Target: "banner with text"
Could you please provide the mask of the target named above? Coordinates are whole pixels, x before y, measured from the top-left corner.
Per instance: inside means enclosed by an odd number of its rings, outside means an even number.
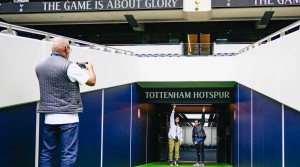
[[[212,0],[212,8],[223,7],[221,8],[228,7],[262,7],[269,6],[273,7],[290,6],[300,6],[300,0]]]
[[[233,88],[145,88],[143,89],[142,90],[142,94],[141,98],[142,102],[155,103],[235,103],[235,89]]]
[[[40,2],[18,3],[0,3],[0,13],[40,13],[63,12],[68,12],[99,11],[103,11],[126,10],[151,10],[174,9],[183,9],[183,0],[84,0],[82,1],[54,1]]]

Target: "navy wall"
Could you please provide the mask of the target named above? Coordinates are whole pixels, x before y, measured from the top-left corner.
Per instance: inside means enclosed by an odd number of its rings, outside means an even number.
[[[235,118],[233,121],[234,137],[233,141],[234,145],[233,160],[233,164],[236,166],[246,167],[251,166],[251,161],[253,166],[266,167],[278,167],[282,166],[282,108],[280,103],[274,100],[240,84],[237,85],[237,111]],[[288,115],[292,112],[287,110],[285,119],[292,119],[296,122],[295,116]],[[291,133],[290,129],[286,129],[286,133],[290,133],[294,135],[293,142],[295,138],[300,137],[296,135],[296,130]],[[292,115],[297,115],[300,119],[300,113],[295,111],[294,111]],[[297,154],[287,153],[286,151],[286,158],[291,155],[295,156]],[[285,126],[291,123],[286,120]],[[252,92],[252,99],[251,96],[251,90]],[[250,121],[252,116],[252,122]],[[252,160],[250,159],[252,154]],[[251,131],[251,126],[252,128],[252,134]]]
[[[158,132],[157,121],[159,116],[156,112],[155,106],[148,104],[139,104],[137,84],[128,84],[104,90],[104,98],[102,95],[102,90],[85,93],[82,94],[84,109],[84,113],[80,115],[79,150],[77,165],[83,167],[100,166],[101,162],[101,142],[102,98],[104,99],[103,163],[103,167],[118,166],[130,166],[130,162],[133,167],[147,162],[158,161],[157,140]],[[236,97],[237,103],[234,107],[236,111],[233,115],[233,162],[234,166],[251,166],[251,154],[253,157],[252,162],[253,166],[268,167],[277,167],[282,166],[282,104],[253,90],[251,100],[251,89],[239,84],[238,83]],[[34,166],[35,142],[36,102],[28,104],[0,109],[0,130],[1,134],[0,143],[0,158],[1,166],[9,167],[22,166]],[[298,166],[297,157],[299,153],[300,147],[298,140],[300,137],[299,129],[300,123],[300,112],[286,106],[284,108],[284,138],[285,166]],[[57,154],[55,163],[59,166],[59,154]],[[140,108],[140,118],[138,118],[137,109]],[[41,128],[44,120],[42,115],[41,120]],[[18,162],[14,159],[18,156]],[[43,135],[40,134],[40,141]],[[131,139],[131,149],[130,146],[130,137]]]
[[[147,110],[139,105],[138,89],[136,84],[129,84],[107,89],[104,90],[104,97],[102,97],[102,90],[85,93],[82,94],[82,98],[84,107],[84,113],[80,114],[79,147],[77,165],[82,167],[99,166],[101,165],[101,141],[102,107],[102,98],[104,98],[103,137],[103,161],[102,163],[104,167],[117,166],[130,166],[130,148],[131,150],[131,165],[134,166],[144,164],[146,163],[146,132]],[[40,150],[41,152],[42,132],[44,118],[43,114],[40,121]],[[59,167],[60,161],[60,150],[57,150],[54,164]],[[137,112],[139,107],[141,110],[139,119]],[[130,146],[130,136],[132,139],[131,149]],[[130,132],[130,128],[132,125],[132,135]],[[132,118],[131,115],[131,106],[132,108]]]
[[[102,109],[102,90],[91,92],[81,94],[84,107],[84,113],[80,114],[80,119],[79,142],[79,151],[77,163],[77,166],[84,167],[95,167],[100,166],[101,148],[101,131]]]
[[[130,166],[130,125],[131,103],[131,85],[124,85],[122,86],[106,89],[105,88],[105,92],[104,99],[105,99],[104,106],[104,134],[103,138],[104,142],[103,147],[103,167],[116,166]]]
[[[22,105],[1,109],[0,110],[0,131],[1,135],[0,140],[0,166],[7,167],[28,166],[34,166],[35,162],[35,146],[36,108],[36,103],[31,103],[29,104]]]
[[[251,90],[246,87],[242,86],[244,85],[239,85],[239,106],[238,110],[239,114],[238,118],[239,120],[239,165],[245,167],[250,166],[251,164]]]
[[[253,91],[253,166],[274,167],[282,167],[282,119],[281,104],[257,92]]]
[[[285,156],[285,165],[286,167],[290,167],[299,166],[299,159],[298,159],[300,151],[300,146],[299,142],[300,136],[300,129],[299,131],[300,123],[300,112],[286,106],[285,105],[284,117],[284,121],[285,123],[284,128],[284,132]]]

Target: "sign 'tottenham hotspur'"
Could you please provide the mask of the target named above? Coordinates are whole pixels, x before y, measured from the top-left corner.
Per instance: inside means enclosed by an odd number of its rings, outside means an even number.
[[[170,92],[166,92],[160,91],[162,92],[145,92],[145,95],[146,99],[183,99],[198,98],[215,99],[230,99],[230,92],[228,91],[209,91],[191,92]]]

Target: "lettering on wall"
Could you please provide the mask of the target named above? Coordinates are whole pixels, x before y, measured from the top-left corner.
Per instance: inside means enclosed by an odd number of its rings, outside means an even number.
[[[147,88],[148,89],[143,89],[142,94],[142,99],[144,102],[165,103],[180,102],[180,103],[184,102],[189,103],[199,102],[204,103],[202,102],[209,103],[229,103],[234,102],[235,98],[234,88],[191,88],[193,89],[188,88],[184,88],[180,89],[176,88],[170,89],[172,88],[165,89],[161,88],[157,88],[153,89]]]
[[[41,2],[21,3],[22,7],[22,12],[29,13],[57,12],[80,11],[99,11],[104,10],[102,11],[111,10],[133,10],[164,9],[170,9],[183,8],[183,0],[88,0],[84,1],[53,1]],[[0,13],[16,13],[20,12],[20,3],[3,3],[0,7]]]
[[[275,6],[273,7],[280,6],[300,6],[300,0],[212,0],[212,7],[250,7],[268,6]]]

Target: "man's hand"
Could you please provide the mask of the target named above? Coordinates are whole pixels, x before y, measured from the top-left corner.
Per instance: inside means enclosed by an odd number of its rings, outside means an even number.
[[[176,105],[176,104],[173,104],[173,108],[175,111]]]
[[[93,66],[91,62],[88,62],[88,64],[85,64],[87,70],[93,70]]]
[[[194,142],[194,144],[197,144],[197,142]]]
[[[93,69],[93,64],[92,66],[91,62],[88,62],[88,64],[85,64],[86,68],[88,71],[90,77],[88,81],[87,80],[86,85],[93,86],[96,84],[96,76]]]
[[[203,107],[202,110],[202,112],[205,112],[205,107]]]
[[[182,145],[182,141],[180,141],[180,145]]]

